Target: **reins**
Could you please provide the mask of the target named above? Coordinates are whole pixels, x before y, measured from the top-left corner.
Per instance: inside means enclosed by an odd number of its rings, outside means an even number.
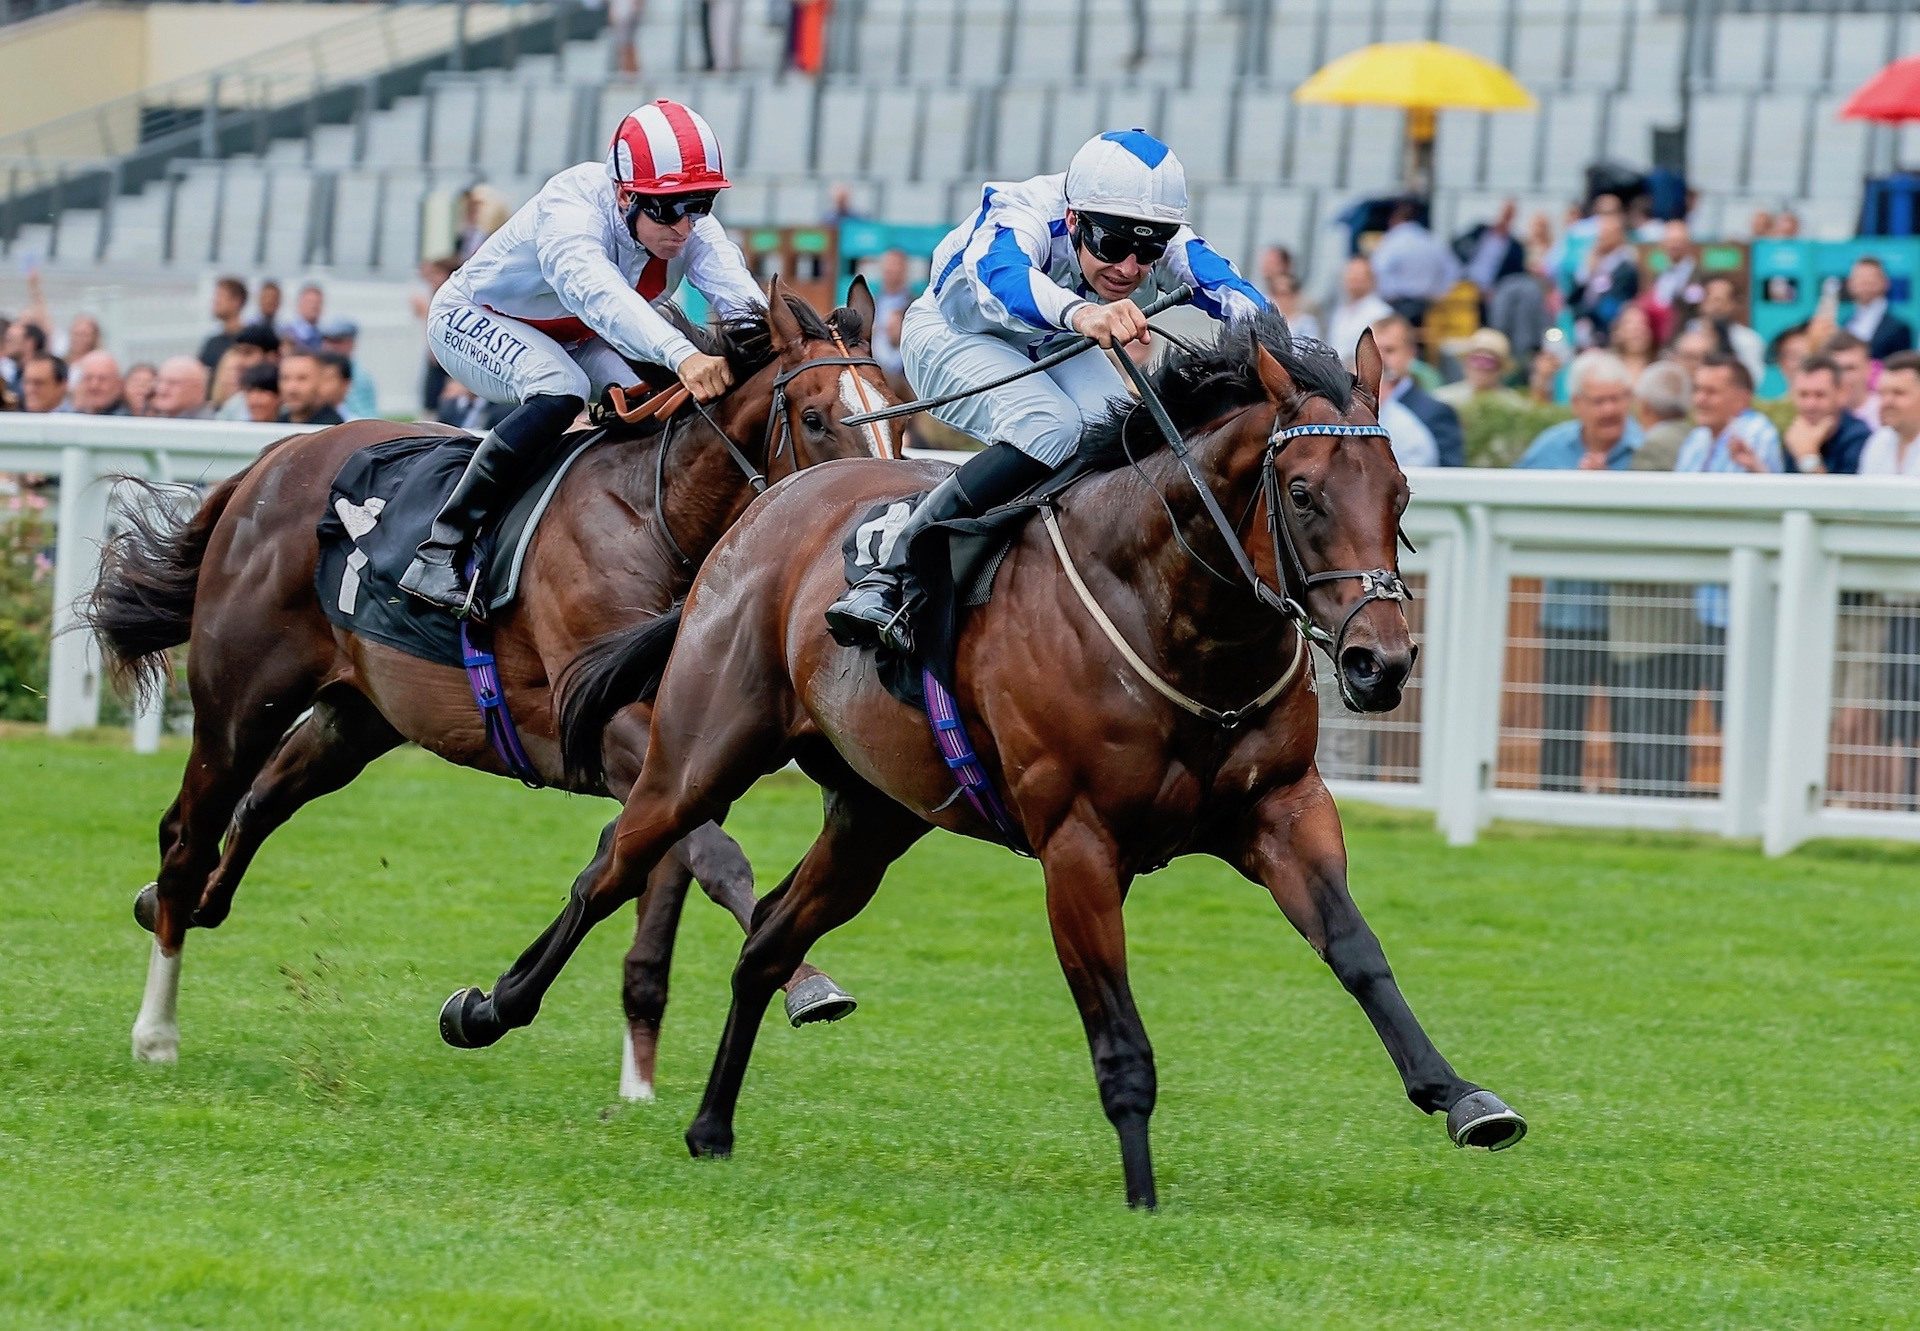
[[[1050,369],[1101,344],[1091,337],[1077,336],[1058,349],[1035,361],[1032,365],[990,381],[936,397],[920,399],[888,408],[843,418],[842,424],[853,426],[894,419],[926,411],[985,393]],[[1194,292],[1190,285],[1180,284],[1141,310],[1149,318],[1190,300]]]
[[[792,430],[786,385],[801,374],[826,366],[880,366],[874,358],[852,356],[836,331],[832,338],[841,355],[811,359],[774,377],[765,433],[770,442],[775,440],[774,431],[779,428],[778,440],[768,452],[769,464],[783,453]],[[657,453],[653,507],[656,524],[672,554],[683,567],[694,568],[697,562],[687,555],[672,535],[664,509],[667,456],[681,412],[677,410],[664,421],[662,443]],[[684,403],[693,407],[720,440],[756,495],[764,493],[770,483],[723,427],[705,403],[687,393]],[[796,446],[795,456],[796,470],[801,465]],[[856,423],[850,417],[841,424]]]

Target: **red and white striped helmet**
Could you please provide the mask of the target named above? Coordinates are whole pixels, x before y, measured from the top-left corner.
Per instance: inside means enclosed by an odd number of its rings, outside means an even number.
[[[718,139],[707,122],[685,105],[663,98],[642,106],[624,118],[613,137],[606,163],[615,186],[651,196],[713,191],[730,187],[724,173]]]

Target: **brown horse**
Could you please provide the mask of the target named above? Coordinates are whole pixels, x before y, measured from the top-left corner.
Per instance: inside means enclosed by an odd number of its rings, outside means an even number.
[[[1518,1140],[1526,1125],[1496,1097],[1458,1077],[1418,1024],[1349,892],[1339,816],[1314,766],[1317,717],[1301,630],[1328,643],[1350,704],[1375,712],[1395,706],[1416,655],[1402,607],[1394,541],[1409,489],[1375,420],[1380,363],[1370,335],[1359,345],[1357,379],[1318,344],[1295,344],[1277,315],[1231,328],[1217,348],[1176,355],[1154,380],[1183,442],[1176,453],[1158,442],[1139,405],[1091,428],[1083,448],[1120,465],[1065,492],[1056,529],[1030,522],[1001,570],[993,600],[970,616],[957,645],[960,712],[1018,828],[1043,865],[1055,946],[1085,1024],[1104,1109],[1118,1131],[1129,1202],[1155,1204],[1147,1125],[1157,1095],[1152,1055],[1127,982],[1122,906],[1133,878],[1183,853],[1215,854],[1266,888],[1370,1017],[1418,1109],[1446,1113],[1455,1143],[1496,1148]],[[988,824],[960,801],[923,717],[879,688],[870,657],[832,642],[821,615],[844,585],[842,537],[875,504],[936,482],[936,469],[847,462],[817,469],[757,503],[721,542],[695,582],[660,682],[643,774],[560,917],[487,994],[463,990],[442,1011],[443,1036],[470,1047],[531,1021],[542,993],[592,924],[645,888],[656,863],[689,828],[723,815],[756,778],[792,757],[825,789],[825,829],[798,866],[760,905],[733,978],[733,1004],[701,1109],[686,1136],[695,1155],[728,1155],[736,1097],[765,1007],[778,982],[822,934],[851,918],[869,901],[887,867],[933,825],[990,839]],[[589,651],[562,689],[604,693],[607,678],[644,689],[667,655],[674,622],[667,618]],[[566,743],[589,767],[608,708],[569,704]],[[1185,703],[1145,686],[1147,670]]]
[[[141,519],[107,548],[89,619],[123,678],[151,686],[164,677],[166,649],[187,641],[195,736],[180,794],[160,825],[162,871],[136,902],[136,915],[155,935],[148,985],[133,1037],[135,1057],[169,1062],[178,1054],[175,1008],[181,950],[188,926],[217,927],[261,842],[304,804],[348,784],[375,758],[410,740],[460,765],[503,774],[461,670],[421,661],[333,626],[315,594],[316,534],[336,472],[357,448],[442,427],[362,421],[282,441],[215,490],[184,525]],[[687,333],[705,348],[729,358],[737,386],[704,417],[687,406],[663,432],[593,447],[567,473],[530,545],[518,598],[491,626],[499,673],[527,751],[546,783],[622,799],[641,767],[647,718],[635,711],[610,733],[604,780],[570,782],[562,764],[550,683],[586,643],[669,607],[686,592],[695,566],[755,496],[744,464],[778,479],[816,461],[870,454],[897,457],[897,439],[878,427],[845,427],[840,419],[890,400],[868,347],[874,305],[863,280],[828,322],[775,283],[767,317]],[[715,826],[698,827],[659,865],[625,970],[623,997],[629,1024],[621,1093],[649,1099],[673,939],[691,877],[747,927],[754,901],[752,873],[738,847]],[[802,966],[792,976],[809,1002],[794,1015],[815,1021],[845,1014],[853,1001],[816,970]],[[716,424],[742,451],[735,459],[713,431]]]

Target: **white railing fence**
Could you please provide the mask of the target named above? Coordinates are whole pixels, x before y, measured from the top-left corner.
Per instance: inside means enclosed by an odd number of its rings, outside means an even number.
[[[1382,717],[1352,717],[1323,686],[1322,768],[1338,794],[1432,810],[1450,843],[1467,844],[1494,817],[1580,825],[1700,830],[1761,841],[1775,855],[1816,836],[1920,837],[1920,482],[1882,479],[1420,470],[1406,525],[1420,552],[1405,559],[1424,651],[1402,707]],[[193,485],[229,475],[288,427],[0,414],[0,471],[59,475],[55,629],[65,629],[96,575],[115,473]],[[97,723],[100,657],[87,634],[61,632],[55,639],[48,728],[58,734]],[[158,739],[158,715],[146,715],[135,733],[143,747]]]

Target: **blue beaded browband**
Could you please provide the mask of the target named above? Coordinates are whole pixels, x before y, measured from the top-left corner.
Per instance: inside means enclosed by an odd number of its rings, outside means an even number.
[[[1388,431],[1377,425],[1333,424],[1303,424],[1276,430],[1270,437],[1270,442],[1278,444],[1287,442],[1294,438],[1309,435],[1326,435],[1331,436],[1389,438]]]

